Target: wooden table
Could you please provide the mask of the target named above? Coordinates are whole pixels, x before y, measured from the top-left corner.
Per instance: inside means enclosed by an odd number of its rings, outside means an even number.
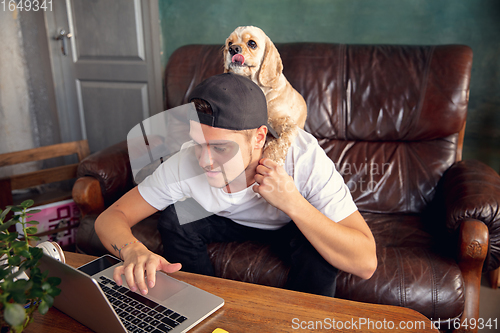
[[[326,332],[402,332],[438,332],[427,318],[416,311],[400,307],[362,303],[303,293],[217,278],[176,271],[172,276],[219,296],[225,300],[225,305],[195,327],[189,332],[204,332],[209,333],[218,328],[226,329],[229,333],[244,332]],[[45,316],[36,315],[33,322],[25,332],[41,333],[78,332],[92,332],[92,331],[56,309],[52,307]],[[85,255],[66,252],[66,262],[73,267],[77,267],[95,258]]]

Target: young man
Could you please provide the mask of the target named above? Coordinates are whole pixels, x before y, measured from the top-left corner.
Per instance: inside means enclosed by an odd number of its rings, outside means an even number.
[[[189,117],[191,141],[184,145],[181,151],[160,165],[154,173],[116,202],[98,217],[95,226],[96,232],[107,249],[124,260],[124,265],[115,269],[114,280],[121,285],[123,274],[131,290],[146,294],[155,283],[155,271],[175,272],[183,266],[186,271],[214,275],[206,248],[209,242],[242,241],[252,239],[269,241],[291,265],[287,286],[291,289],[325,295],[334,296],[337,271],[341,269],[367,279],[374,273],[377,265],[374,237],[354,204],[348,188],[330,160],[313,136],[301,130],[289,149],[284,167],[262,157],[267,135],[277,135],[267,122],[267,104],[264,94],[252,81],[239,75],[227,73],[209,78],[196,87],[189,96],[197,108]],[[165,258],[151,252],[131,234],[131,226],[162,209],[159,227],[165,251]],[[203,218],[193,221],[184,219],[182,214],[190,214],[190,209],[177,212],[173,204],[186,199],[208,212]]]

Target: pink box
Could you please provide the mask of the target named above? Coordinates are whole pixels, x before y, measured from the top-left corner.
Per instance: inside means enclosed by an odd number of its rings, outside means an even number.
[[[67,246],[75,243],[76,235],[76,228],[80,221],[80,212],[78,207],[72,199],[62,201],[40,206],[30,207],[30,209],[39,209],[42,211],[34,214],[26,221],[37,221],[40,223],[34,226],[38,229],[37,235],[41,239],[38,241],[29,242],[31,246],[35,246],[41,242],[46,241],[52,241],[56,242],[61,246]],[[15,225],[20,235],[23,234],[19,224]]]

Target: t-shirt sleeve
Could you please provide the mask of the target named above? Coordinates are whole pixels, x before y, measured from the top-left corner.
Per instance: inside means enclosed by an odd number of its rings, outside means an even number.
[[[182,187],[179,174],[179,161],[181,153],[177,153],[159,166],[154,172],[143,180],[138,186],[139,193],[148,203],[158,210],[162,210],[168,206],[186,197],[185,191]]]
[[[307,151],[303,151],[295,161],[294,166],[294,180],[297,187],[303,196],[318,210],[333,221],[338,222],[342,220],[356,211],[357,207],[354,202],[351,194],[340,173],[337,171],[333,162],[319,145],[316,144],[308,146]]]

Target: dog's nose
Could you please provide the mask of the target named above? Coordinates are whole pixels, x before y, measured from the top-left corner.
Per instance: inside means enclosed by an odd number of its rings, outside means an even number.
[[[241,46],[237,45],[233,45],[229,47],[229,54],[230,52],[231,56],[234,56],[236,54],[238,54],[242,52],[242,50]]]

